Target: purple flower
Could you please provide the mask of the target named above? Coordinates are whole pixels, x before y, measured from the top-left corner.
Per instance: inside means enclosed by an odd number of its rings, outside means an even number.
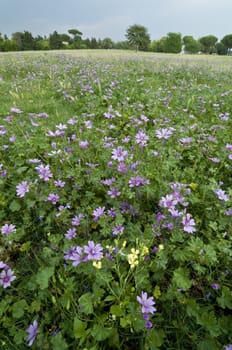
[[[123,162],[119,162],[119,164],[117,166],[117,171],[121,173],[126,173],[128,170],[125,163]]]
[[[84,149],[88,149],[89,143],[88,141],[80,141],[79,144],[80,148]]]
[[[225,346],[224,350],[232,350],[232,344],[229,344]]]
[[[163,128],[156,130],[156,137],[159,139],[164,139],[166,140],[172,136],[174,128]]]
[[[219,158],[215,157],[208,157],[208,159],[215,163],[220,163],[221,161]]]
[[[146,184],[149,184],[150,182],[150,181],[139,176],[134,176],[136,177],[133,177],[130,179],[128,183],[129,183],[129,186],[130,188],[142,186]]]
[[[45,182],[49,181],[50,178],[53,177],[52,173],[51,173],[49,165],[45,165],[41,164],[35,168],[38,172],[39,176],[39,178],[45,181]]]
[[[72,246],[70,249],[64,252],[65,254],[64,256],[64,260],[75,260],[76,253],[78,253],[78,249],[77,248],[83,249],[80,247]],[[82,254],[82,249],[81,252]]]
[[[58,202],[59,198],[60,198],[58,194],[56,194],[50,193],[46,199],[46,200],[50,202],[54,205]]]
[[[111,198],[115,198],[119,196],[120,196],[121,192],[116,189],[117,188],[111,187],[109,191],[107,191],[107,193]]]
[[[55,187],[59,187],[63,188],[65,186],[65,182],[61,180],[56,180],[58,181],[54,181],[54,185]]]
[[[119,147],[116,148],[118,149],[113,149],[112,152],[112,159],[115,160],[119,161],[120,162],[124,160],[124,158],[127,158],[128,156],[128,152],[124,150],[123,149],[120,145]]]
[[[75,216],[74,216],[72,220],[72,225],[75,226],[79,226],[80,225],[80,221],[83,217],[84,219],[84,214],[79,214]]]
[[[105,211],[105,207],[99,207],[97,208],[93,211],[94,221],[98,221],[99,218],[103,215],[104,215]]]
[[[117,212],[116,212],[115,208],[111,208],[107,211],[107,215],[113,218],[115,218],[117,216]]]
[[[38,333],[38,324],[36,320],[34,320],[32,324],[31,323],[29,327],[28,327],[26,331],[28,334],[27,340],[28,344],[28,346],[32,346],[33,343]]]
[[[2,261],[0,261],[0,269],[8,269],[9,267],[10,266]]]
[[[185,232],[192,233],[196,231],[195,226],[194,228],[195,224],[195,223],[194,219],[192,219],[190,214],[185,214],[187,215],[182,218],[182,224],[184,225],[183,229]]]
[[[10,111],[13,113],[19,114],[23,112],[19,109],[18,108],[12,107]]]
[[[113,178],[106,179],[101,181],[101,183],[105,185],[110,186],[117,180],[113,177]]]
[[[66,238],[70,240],[76,237],[76,229],[75,228],[72,228],[68,229],[65,235]]]
[[[149,136],[146,135],[143,130],[142,130],[138,131],[138,132],[135,137],[135,142],[136,144],[140,144],[143,147],[147,145],[147,141],[149,140]]]
[[[214,283],[211,285],[212,289],[217,290],[219,289],[219,284],[218,283]]]
[[[69,259],[66,258],[67,254],[64,258],[66,259],[64,260],[70,260],[75,261],[71,264],[75,267],[79,265],[81,263],[87,261],[87,260],[83,255],[83,248],[79,246],[77,246],[72,248],[75,248],[75,251],[70,251],[71,255],[70,254]]]
[[[9,267],[7,270],[6,266],[2,272],[1,271],[0,278],[0,285],[2,285],[4,289],[5,288],[6,288],[10,286],[12,281],[16,279],[15,275],[14,277],[14,272]]]
[[[90,260],[101,260],[101,259],[103,256],[102,250],[103,250],[102,246],[100,244],[96,244],[92,241],[88,241],[88,246],[84,246],[84,251],[87,255],[87,259]]]
[[[139,296],[137,296],[137,300],[142,306],[142,313],[145,314],[151,313],[152,315],[155,311],[156,313],[156,308],[152,306],[155,304],[154,297],[147,297],[147,293],[142,291],[141,297]]]
[[[229,201],[229,197],[228,196],[225,192],[225,191],[221,189],[216,189],[218,190],[214,190],[214,193],[217,195],[218,199],[225,201]]]
[[[170,195],[166,195],[166,197],[162,197],[160,201],[159,200],[159,205],[165,208],[172,209],[174,209],[175,206],[178,202],[174,197],[172,194]]]
[[[24,197],[27,192],[29,192],[29,188],[28,183],[27,181],[23,181],[17,185],[16,188],[17,196],[22,197],[20,198]]]
[[[70,118],[67,123],[71,125],[75,125],[77,122],[78,121],[74,118]]]
[[[1,230],[2,234],[4,234],[8,236],[10,233],[15,233],[16,231],[15,225],[11,224],[6,224],[2,226]]]
[[[152,328],[153,325],[151,321],[148,320],[146,323],[146,328],[148,329]]]
[[[114,236],[118,236],[118,234],[123,233],[124,229],[124,226],[122,225],[118,225],[112,228],[114,229],[112,231]]]
[[[228,216],[232,215],[232,208],[228,208],[230,209],[226,210],[226,212],[225,212],[227,216]]]

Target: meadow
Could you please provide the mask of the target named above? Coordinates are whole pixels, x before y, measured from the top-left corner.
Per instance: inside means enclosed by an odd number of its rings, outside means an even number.
[[[172,55],[113,51],[66,51],[1,53],[0,58],[0,350],[42,349],[47,350],[118,350],[209,350],[232,349],[232,291],[231,287],[232,237],[232,57]]]

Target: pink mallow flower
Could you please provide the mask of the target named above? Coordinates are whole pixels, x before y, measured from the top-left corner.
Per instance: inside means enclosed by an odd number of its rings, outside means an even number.
[[[15,225],[11,224],[6,224],[4,225],[3,225],[1,229],[1,233],[7,235],[7,236],[11,233],[15,233],[16,231]]]
[[[2,285],[4,289],[5,288],[6,288],[10,286],[12,281],[16,279],[15,275],[14,277],[14,272],[10,268],[6,268],[1,272],[0,277],[0,285]]]
[[[141,297],[139,296],[137,296],[137,300],[142,306],[142,313],[145,314],[151,313],[152,315],[155,311],[156,313],[156,308],[152,306],[156,303],[155,302],[153,297],[147,297],[147,293],[142,291]]]
[[[22,196],[23,198],[28,191],[29,193],[29,186],[27,181],[23,181],[16,186],[16,190],[17,196],[22,198]]]
[[[187,213],[185,217],[184,215],[182,219],[182,224],[184,225],[183,230],[186,232],[190,233],[194,233],[196,230],[195,226],[195,222],[193,218],[191,218],[191,214]]]

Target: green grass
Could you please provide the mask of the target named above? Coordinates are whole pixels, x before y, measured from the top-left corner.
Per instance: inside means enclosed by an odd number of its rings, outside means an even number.
[[[0,222],[0,345],[3,350],[28,349],[27,329],[36,319],[39,329],[32,344],[33,349],[144,350],[170,349],[219,350],[231,345],[232,301],[231,283],[232,147],[232,120],[231,57],[192,55],[174,55],[107,50],[69,50],[48,52],[0,53]],[[145,315],[137,298],[145,291],[156,309]],[[16,278],[6,285],[5,272],[12,272]],[[89,241],[94,242],[96,252],[87,253]],[[70,248],[75,250],[74,256],[70,256]]]

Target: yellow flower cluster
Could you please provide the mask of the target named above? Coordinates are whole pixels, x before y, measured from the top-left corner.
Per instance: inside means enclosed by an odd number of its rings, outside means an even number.
[[[138,258],[139,254],[139,250],[138,250],[134,248],[132,248],[131,251],[130,255],[129,253],[127,257],[128,263],[129,263],[131,268],[133,268],[138,265],[139,261]]]

